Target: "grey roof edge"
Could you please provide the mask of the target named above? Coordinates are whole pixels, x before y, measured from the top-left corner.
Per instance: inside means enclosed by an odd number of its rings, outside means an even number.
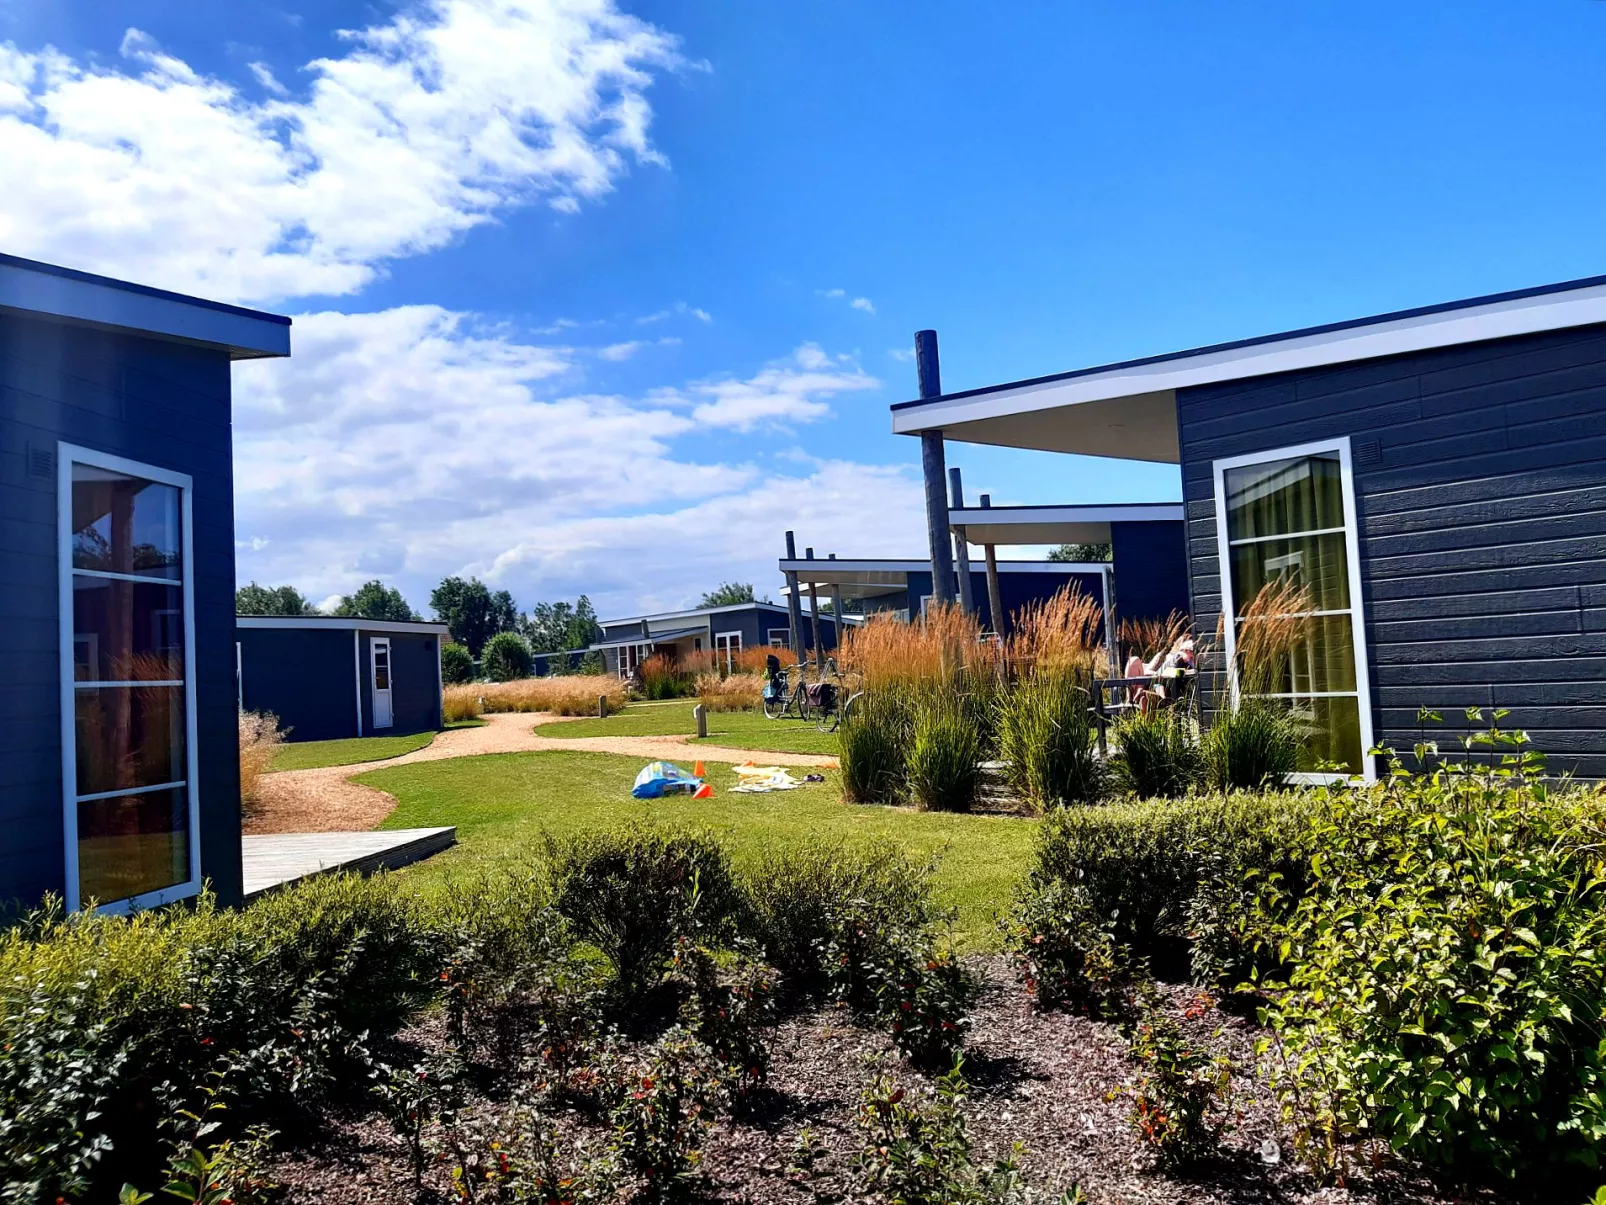
[[[397,633],[431,633],[450,636],[448,624],[432,621],[410,621],[378,620],[356,617],[314,615],[310,616],[276,616],[236,615],[236,627],[267,629],[314,629],[388,632]]]
[[[1491,294],[1302,328],[1077,369],[894,403],[890,410],[897,412],[954,400],[981,396],[1004,391],[1073,380],[1083,377],[1274,344],[1285,341],[1364,328],[1370,326],[1452,313],[1461,310],[1558,294],[1606,285],[1606,275],[1597,275],[1558,283]]]
[[[279,357],[290,355],[290,318],[0,253],[0,309],[36,316],[226,350],[232,359]]]

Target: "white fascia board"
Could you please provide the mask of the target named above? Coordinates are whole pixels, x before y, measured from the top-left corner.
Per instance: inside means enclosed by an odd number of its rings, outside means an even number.
[[[1029,383],[893,410],[893,433],[913,434],[949,425],[1193,387],[1606,322],[1606,284],[1592,284],[1574,290],[1504,300],[1457,309],[1273,339],[1244,346],[1182,354],[1157,361],[1091,372],[1066,379]]]
[[[779,611],[786,610],[776,604],[756,601],[712,607],[618,618],[598,619],[598,625],[603,628],[625,623],[656,622],[673,620],[698,619],[707,616],[752,609]]]
[[[951,509],[949,513],[950,526],[961,527],[970,524],[985,524],[991,526],[1006,526],[1063,523],[1104,523],[1121,522],[1180,521],[1185,517],[1183,504],[1082,505],[996,508],[967,507]]]
[[[236,616],[236,628],[366,631],[395,634],[433,634],[449,636],[449,628],[446,624],[422,622],[418,623],[341,617]]]
[[[904,573],[929,571],[931,562],[922,560],[839,560],[781,560],[780,565],[782,573],[796,572],[801,578],[812,570],[827,570],[827,575],[813,578],[818,584],[829,584],[834,576],[858,573]],[[1070,573],[1097,570],[1102,563],[1080,563],[1049,561],[998,561],[998,572],[1031,572]]]
[[[0,260],[0,309],[225,349],[232,359],[279,357],[290,355],[290,326],[288,321],[234,307],[220,307],[160,291],[126,287],[119,282],[74,273],[49,271],[49,265],[33,267],[6,258]]]

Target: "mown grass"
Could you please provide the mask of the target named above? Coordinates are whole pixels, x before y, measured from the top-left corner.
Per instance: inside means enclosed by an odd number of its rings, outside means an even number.
[[[635,800],[629,792],[642,760],[605,754],[557,751],[479,756],[382,768],[364,773],[355,780],[391,793],[400,801],[384,828],[457,825],[459,846],[401,873],[422,884],[437,886],[501,859],[524,857],[544,831],[560,834],[609,827],[641,818],[709,828],[724,841],[737,861],[753,861],[763,852],[814,839],[892,837],[918,855],[940,855],[935,884],[940,902],[958,909],[957,934],[966,949],[990,950],[997,947],[996,920],[1029,863],[1037,821],[1022,818],[929,813],[840,802],[835,770],[825,770],[826,783],[767,795],[730,794],[735,778],[726,766],[708,767],[716,793],[712,799]]]
[[[278,749],[274,756],[271,768],[274,772],[339,766],[386,759],[402,755],[430,745],[436,734],[432,731],[390,736],[376,736],[287,744]]]
[[[761,711],[708,713],[708,743],[737,748],[835,756],[839,752],[836,733],[820,733],[812,723],[803,723],[794,719],[769,720]],[[537,734],[558,737],[694,735],[693,699],[672,703],[634,704],[607,718],[578,720],[536,726]]]

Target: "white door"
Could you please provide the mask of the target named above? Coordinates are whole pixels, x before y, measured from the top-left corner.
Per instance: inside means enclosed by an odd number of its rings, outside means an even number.
[[[373,728],[387,728],[393,725],[391,667],[390,660],[391,648],[389,638],[371,638],[372,710]]]
[[[740,654],[742,646],[740,632],[715,633],[716,666],[722,666],[725,673],[735,672],[736,658]]]

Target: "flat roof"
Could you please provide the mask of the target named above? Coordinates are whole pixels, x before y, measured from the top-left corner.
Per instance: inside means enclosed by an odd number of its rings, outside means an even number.
[[[426,621],[398,621],[348,617],[313,615],[309,616],[236,616],[236,627],[264,629],[291,629],[300,628],[423,634],[428,633],[449,636],[448,624]]]
[[[612,648],[648,644],[669,643],[691,636],[705,634],[706,628],[700,626],[653,632],[644,635],[639,633],[624,635],[603,640],[588,646],[588,650],[602,650]]]
[[[782,573],[797,572],[801,588],[810,584],[836,587],[847,598],[854,599],[878,597],[907,589],[908,575],[913,572],[930,572],[930,560],[913,559],[817,559],[798,558],[780,560]],[[1036,573],[1066,575],[1081,573],[1101,573],[1109,566],[1107,562],[1002,561],[996,563],[1000,573]],[[979,571],[980,566],[973,562],[972,571]],[[783,596],[790,588],[783,588]]]
[[[599,626],[605,628],[619,624],[662,621],[681,619],[692,619],[713,615],[752,609],[765,609],[785,612],[787,608],[783,605],[765,601],[755,601],[704,608],[698,608],[620,618],[599,619]]]
[[[233,360],[289,356],[291,320],[285,316],[258,311],[0,253],[0,311],[49,318],[104,330],[129,333],[226,351]]]
[[[1542,332],[1606,323],[1606,275],[1411,309],[903,402],[892,406],[892,431],[905,435],[940,429],[951,440],[1166,463],[1179,462],[1175,396],[1178,389]]]
[[[1091,543],[1109,543],[1112,523],[1159,522],[1182,523],[1186,514],[1182,503],[1137,503],[1101,505],[1063,504],[1059,505],[955,508],[949,510],[950,528],[964,531],[968,543],[984,545]]]

